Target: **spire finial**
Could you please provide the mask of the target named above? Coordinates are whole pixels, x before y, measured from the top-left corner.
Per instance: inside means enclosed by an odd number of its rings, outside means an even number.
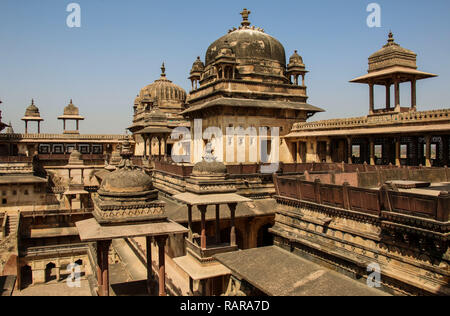
[[[32,103],[30,104],[34,105],[34,98],[32,98]]]
[[[162,71],[161,76],[161,77],[165,77],[166,76],[165,72],[166,68],[165,69],[165,64],[163,61],[161,68],[161,73]]]
[[[393,43],[395,40],[394,41],[394,36],[391,30],[390,31],[388,37],[388,41],[389,43]]]
[[[251,24],[248,20],[248,18],[251,13],[251,11],[250,11],[245,8],[244,8],[242,12],[240,14],[242,15],[243,21],[242,20],[241,24],[243,27],[247,27],[251,25]]]

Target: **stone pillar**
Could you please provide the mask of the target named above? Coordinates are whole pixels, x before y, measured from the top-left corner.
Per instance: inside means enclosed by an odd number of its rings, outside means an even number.
[[[296,144],[297,144],[296,160],[297,163],[301,163],[301,142],[297,142]]]
[[[147,270],[147,286],[148,294],[152,296],[152,282],[153,278],[152,263],[152,251],[151,247],[152,241],[152,237],[148,236],[146,238],[146,250]]]
[[[188,230],[189,228],[188,237],[189,241],[193,241],[192,221],[192,205],[187,205],[188,211]]]
[[[374,112],[374,85],[373,83],[369,83],[369,113],[371,116]]]
[[[158,155],[159,157],[157,158],[161,158],[162,154],[162,150],[161,149],[162,145],[162,141],[161,137],[158,137],[158,148],[159,150]]]
[[[28,121],[25,121],[25,134],[28,134]]]
[[[376,164],[375,157],[375,147],[374,140],[373,138],[369,138],[369,144],[370,160],[370,165],[374,166]]]
[[[416,111],[416,101],[417,103],[416,96],[416,78],[413,78],[411,82],[411,109],[414,111]]]
[[[147,136],[143,134],[142,135],[144,142],[144,158],[147,159]]]
[[[206,205],[199,205],[198,208],[201,214],[201,247],[202,249],[206,249],[206,220],[205,218],[207,207]]]
[[[158,254],[159,264],[159,296],[166,296],[165,281],[166,277],[165,276],[165,246],[167,238],[167,236],[157,236],[156,239],[158,246],[158,250],[159,256]]]
[[[427,135],[425,136],[426,146],[425,158],[426,162],[426,167],[430,167],[432,166],[431,159],[431,136],[429,135]]]
[[[398,112],[400,112],[400,84],[398,78],[396,78],[395,81],[395,110]]]
[[[230,228],[231,226],[230,233],[230,244],[231,246],[235,246],[236,244],[236,236],[235,217],[235,212],[237,205],[236,203],[229,203],[228,205],[231,213]]]
[[[331,145],[331,140],[327,140],[326,143],[326,162],[328,163],[332,163],[331,150],[332,150]]]
[[[216,244],[220,244],[221,240],[220,235],[220,206],[218,203],[216,206],[216,212],[215,229],[215,238]]]
[[[391,97],[390,90],[391,84],[389,83],[387,84],[386,85],[386,109],[389,110],[391,105]]]
[[[305,86],[305,74],[302,74],[302,86]]]
[[[38,121],[38,134],[40,134],[40,121]]]
[[[401,166],[400,151],[400,138],[396,138],[395,141],[395,165],[397,166]]]
[[[112,240],[105,240],[103,241],[97,241],[97,257],[99,261],[100,269],[97,269],[101,277],[98,280],[98,292],[99,296],[109,296],[109,265],[108,258],[109,254],[109,250]]]
[[[76,131],[79,131],[79,120],[76,120]]]
[[[348,160],[348,164],[352,164],[353,163],[352,160],[352,139],[351,137],[347,137],[347,152]]]

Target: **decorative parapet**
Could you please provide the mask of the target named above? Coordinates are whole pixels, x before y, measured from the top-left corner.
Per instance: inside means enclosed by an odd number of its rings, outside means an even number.
[[[0,134],[0,140],[18,140],[22,141],[27,140],[106,140],[121,141],[129,138],[127,135],[91,135],[87,134],[83,135],[77,134]]]
[[[443,122],[450,121],[450,109],[444,109],[440,110],[421,111],[417,112],[411,111],[410,112],[390,114],[375,116],[369,116],[349,118],[327,120],[312,122],[303,122],[294,124],[292,132],[311,130],[339,129],[346,128],[367,127],[374,126],[378,127],[386,125],[421,123],[434,122]]]

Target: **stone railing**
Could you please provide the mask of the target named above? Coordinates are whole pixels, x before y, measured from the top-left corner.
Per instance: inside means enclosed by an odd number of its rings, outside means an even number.
[[[279,176],[274,176],[276,192],[277,196],[302,201],[353,211],[370,215],[381,216],[381,212],[384,211],[443,222],[450,222],[450,194],[447,192],[442,192],[437,196],[395,191],[384,186],[379,190],[353,187],[345,183],[344,185],[324,184],[317,180],[313,182],[301,180],[297,177]]]
[[[390,125],[401,123],[417,123],[445,121],[450,121],[450,109],[443,109],[441,110],[435,110],[415,112],[413,111],[402,113],[389,114],[376,116],[370,116],[350,118],[336,119],[310,122],[295,123],[291,131],[321,130],[325,129],[348,128]]]

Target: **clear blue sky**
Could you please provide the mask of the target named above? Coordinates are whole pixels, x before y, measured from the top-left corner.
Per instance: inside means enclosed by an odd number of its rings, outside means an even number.
[[[241,19],[239,14],[244,6],[253,11],[249,20],[282,42],[288,58],[296,48],[303,57],[308,69],[307,84],[310,103],[324,108],[327,112],[313,118],[320,119],[366,115],[368,110],[368,89],[365,85],[349,84],[349,80],[367,72],[367,57],[385,44],[388,32],[391,28],[399,45],[417,52],[419,69],[439,74],[438,78],[421,81],[418,85],[418,105],[421,110],[450,107],[450,0],[419,1],[413,0],[377,0],[382,8],[382,28],[368,28],[366,6],[373,1],[356,0],[280,1],[251,0],[245,1],[226,0],[164,1],[138,0],[126,1],[110,0],[0,0],[0,99],[4,102],[1,106],[5,122],[11,121],[17,133],[25,129],[20,118],[34,97],[44,119],[42,131],[48,133],[61,132],[62,124],[56,120],[71,97],[87,120],[81,123],[81,133],[123,133],[131,123],[134,98],[141,88],[159,78],[161,62],[166,62],[168,78],[189,91],[188,73],[197,55],[203,58],[209,44],[235,26],[239,26]],[[66,6],[72,2],[80,3],[82,11],[82,27],[70,29],[66,25]],[[405,87],[402,99],[409,105],[409,88]],[[385,97],[380,94],[375,103],[381,106]]]

